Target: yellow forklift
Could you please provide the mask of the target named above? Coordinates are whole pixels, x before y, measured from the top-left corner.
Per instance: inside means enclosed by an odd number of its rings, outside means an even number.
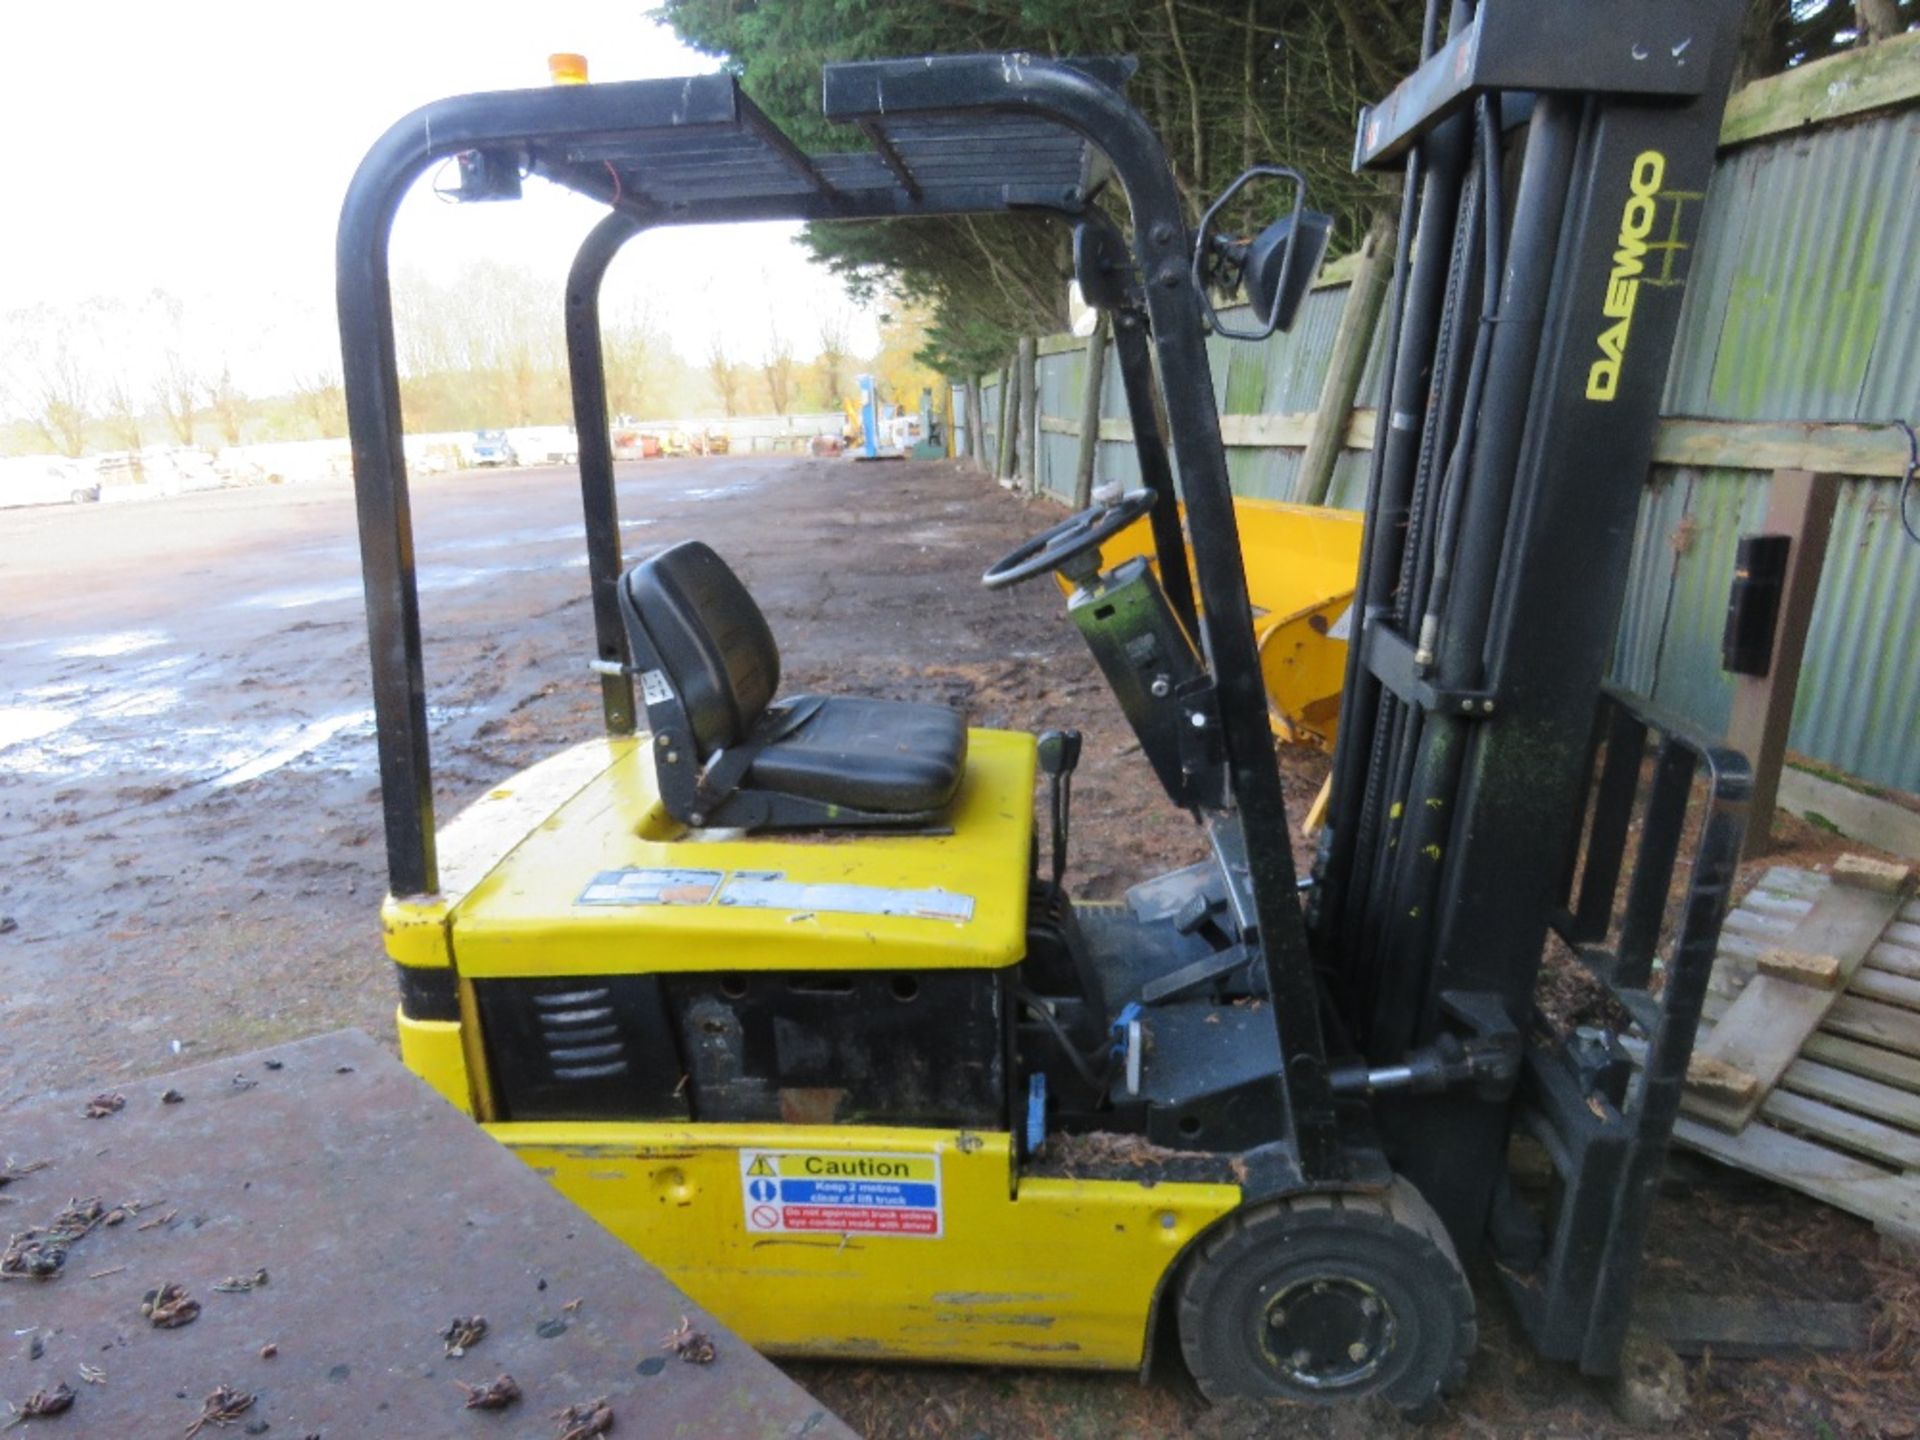
[[[1209,329],[1256,341],[1292,322],[1330,232],[1291,170],[1249,171],[1191,232],[1162,146],[1123,92],[1132,63],[1006,53],[829,65],[824,114],[850,127],[847,151],[806,153],[724,75],[455,97],[402,119],[373,148],[350,186],[338,235],[339,303],[370,629],[390,890],[382,912],[406,1063],[743,1336],[773,1354],[1131,1369],[1183,1364],[1206,1393],[1333,1401],[1371,1395],[1419,1412],[1464,1378],[1477,1330],[1464,1262],[1489,1255],[1538,1349],[1602,1375],[1617,1366],[1642,1244],[1738,847],[1744,764],[1601,685],[1658,398],[1732,60],[1735,0],[1488,0],[1428,9],[1424,64],[1361,121],[1355,164],[1405,170],[1403,225],[1329,822],[1311,875],[1295,872],[1204,339]],[[982,576],[996,588],[1052,574],[1169,800],[1205,830],[1211,857],[1097,905],[1062,888],[1078,736],[979,729],[945,706],[781,693],[778,642],[741,579],[698,540],[623,565],[596,308],[602,274],[623,243],[652,226],[768,219],[888,219],[1014,211],[1051,213],[1071,227],[1082,292],[1111,313],[1142,483],[1033,537]],[[385,244],[396,207],[418,175],[453,158],[461,202],[510,200],[532,172],[609,207],[578,253],[564,297],[606,736],[546,758],[437,829]],[[1548,934],[1559,934],[1647,1047],[1637,1069],[1617,1034],[1556,1031],[1535,1010]],[[1281,217],[1249,237],[1215,223],[1245,184],[1285,186]],[[1688,827],[1696,836],[1678,926],[1660,929]],[[1154,557],[1101,553],[1135,522],[1150,529]],[[1239,287],[1256,320],[1236,331],[1212,302]],[[1508,1162],[1519,1142],[1538,1148],[1551,1181]],[[1035,835],[1034,786],[1045,776],[1051,834]]]

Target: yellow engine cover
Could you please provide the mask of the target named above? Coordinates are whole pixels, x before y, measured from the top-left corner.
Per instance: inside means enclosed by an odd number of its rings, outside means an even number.
[[[660,807],[645,738],[593,741],[554,756],[498,787],[439,832],[440,895],[388,900],[383,912],[389,955],[402,965],[458,970],[461,1022],[398,1020],[406,1063],[557,1186],[756,1346],[781,1354],[1132,1368],[1143,1362],[1154,1295],[1188,1242],[1240,1202],[1237,1185],[1021,1176],[1008,1134],[887,1127],[499,1121],[489,1113],[485,1059],[468,982],[475,979],[654,972],[1006,967],[1024,957],[1036,747],[1029,735],[975,729],[948,834],[899,835],[871,831],[789,837],[685,832]],[[877,1187],[839,1194],[875,1204],[812,1205],[820,1181]]]
[[[609,762],[512,849],[450,911],[453,940],[462,976],[561,976],[626,972],[999,967],[1024,956],[1035,756],[1033,737],[1007,731],[971,730],[967,766],[944,833],[820,832],[791,836],[686,831],[660,805],[645,740],[601,742]],[[625,887],[608,877],[639,874]]]

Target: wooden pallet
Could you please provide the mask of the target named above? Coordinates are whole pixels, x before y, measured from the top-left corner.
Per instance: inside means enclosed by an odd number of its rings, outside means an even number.
[[[1734,1134],[1684,1114],[1674,1128],[1674,1142],[1771,1179],[1866,1218],[1888,1233],[1920,1242],[1920,897],[1905,901],[1749,1123]],[[1782,946],[1832,882],[1820,874],[1775,866],[1727,918],[1703,1015],[1700,1044],[1708,1045],[1712,1027],[1759,972],[1761,956]]]

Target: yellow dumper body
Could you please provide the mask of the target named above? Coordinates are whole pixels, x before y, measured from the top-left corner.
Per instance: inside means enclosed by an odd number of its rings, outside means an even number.
[[[1340,621],[1352,600],[1360,556],[1363,517],[1357,512],[1244,498],[1234,503],[1272,729],[1283,741],[1331,750],[1336,732],[1348,647]],[[1152,531],[1144,518],[1102,547],[1108,565],[1135,555],[1153,556]]]

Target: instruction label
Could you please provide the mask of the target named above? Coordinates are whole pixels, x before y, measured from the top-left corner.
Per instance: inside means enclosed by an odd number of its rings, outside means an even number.
[[[663,703],[672,699],[674,694],[672,686],[663,671],[656,669],[642,671],[641,680],[643,701],[648,705]]]
[[[796,914],[833,913],[899,916],[966,923],[971,920],[975,905],[972,896],[938,889],[916,889],[844,883],[818,883],[789,881],[782,872],[741,871],[731,874],[720,889],[718,903],[723,906],[790,911]]]
[[[943,1232],[943,1200],[938,1155],[812,1151],[742,1150],[739,1155],[745,1223],[749,1234],[811,1233],[864,1234],[939,1238]]]
[[[703,905],[711,900],[723,877],[722,871],[666,868],[629,868],[598,873],[577,898],[575,904],[604,906]]]

